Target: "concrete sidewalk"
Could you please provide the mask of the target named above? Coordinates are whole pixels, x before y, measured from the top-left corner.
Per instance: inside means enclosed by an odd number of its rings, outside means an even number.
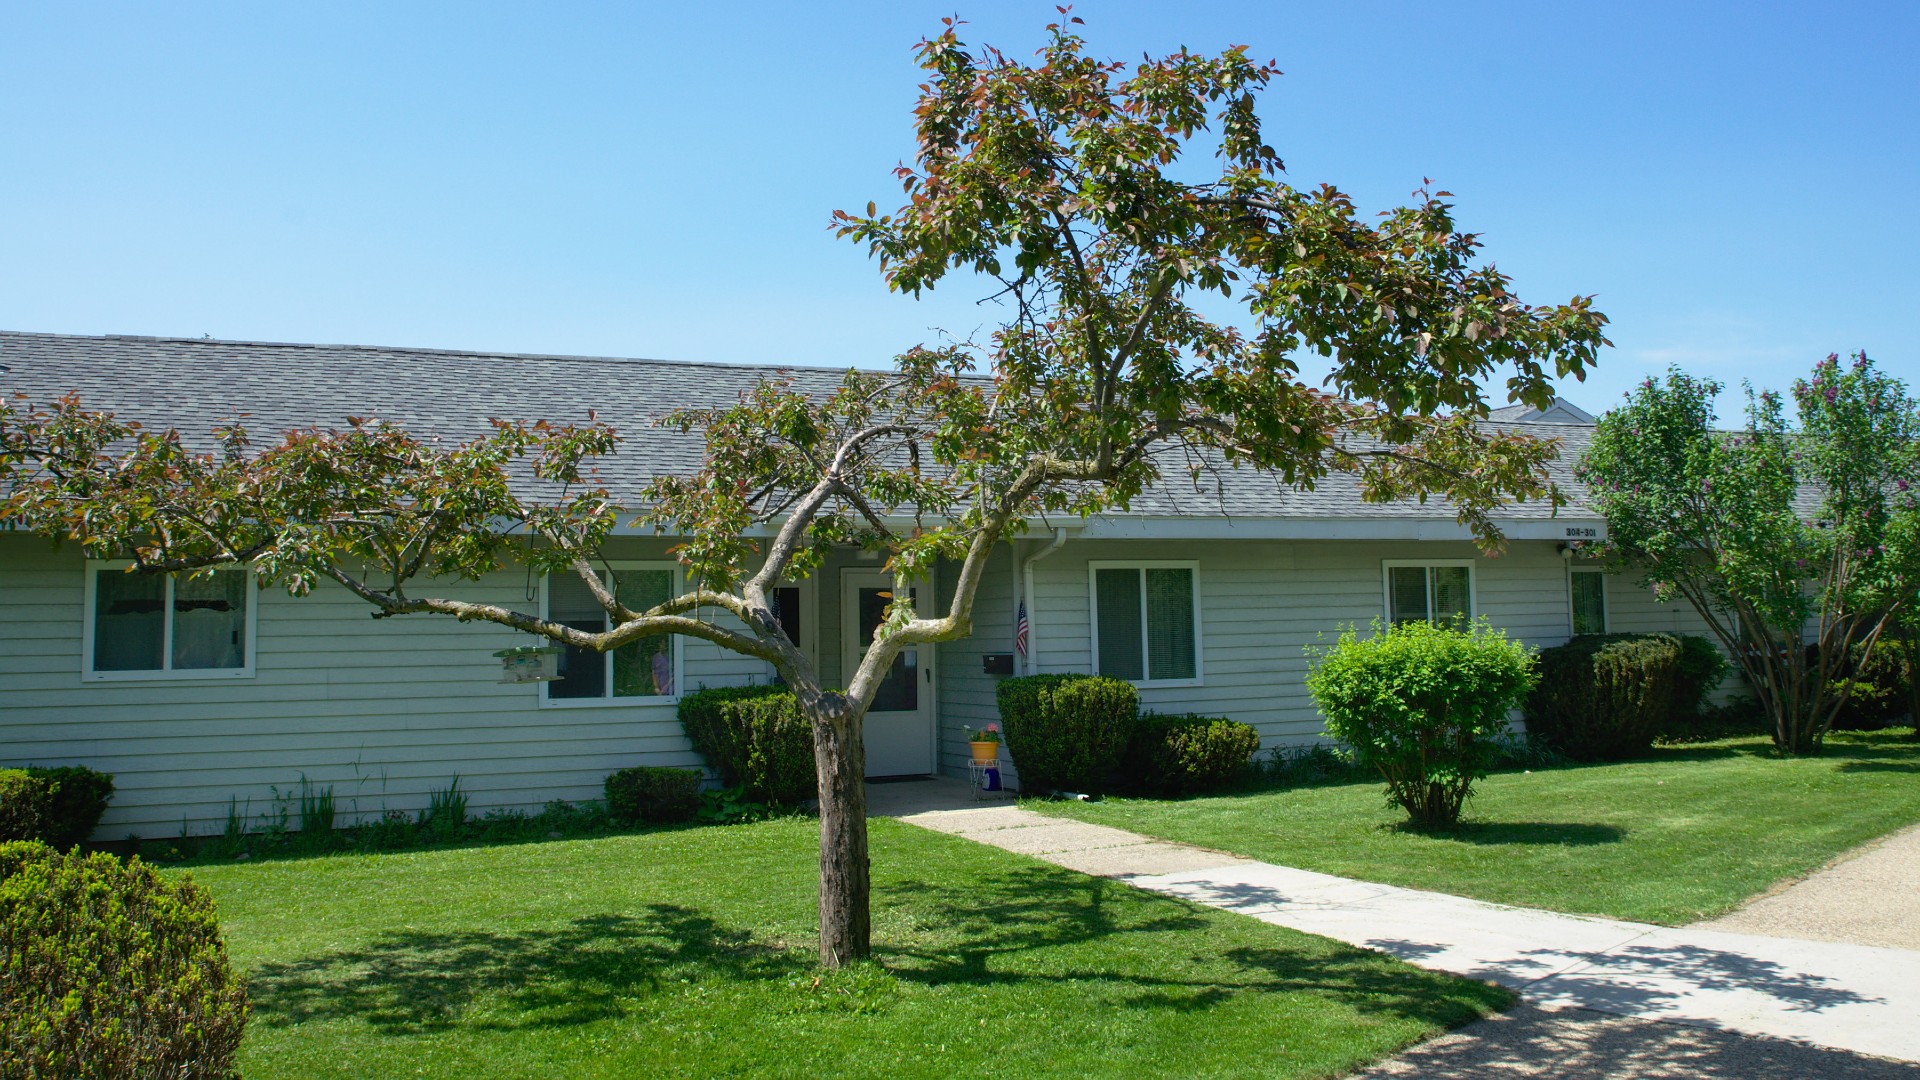
[[[1425,967],[1498,983],[1518,991],[1531,1004],[1551,1009],[1572,1008],[1799,1041],[1870,1055],[1920,1062],[1920,952],[1572,916],[1339,878],[1152,839],[1116,829],[1049,817],[1009,805],[916,810],[905,791],[888,799],[903,821],[1285,926],[1385,952]],[[932,806],[953,806],[950,793],[925,790]]]

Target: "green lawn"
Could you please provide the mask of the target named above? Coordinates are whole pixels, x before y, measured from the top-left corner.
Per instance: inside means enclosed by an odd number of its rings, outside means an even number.
[[[1181,801],[1111,799],[1096,803],[1025,803],[1034,809],[1300,868],[1512,904],[1678,925],[1723,913],[1782,879],[1804,874],[1849,848],[1920,820],[1920,746],[1901,731],[1832,734],[1822,758],[1773,759],[1766,739],[1740,739],[1657,751],[1647,761],[1496,774],[1484,781],[1457,831],[1427,835],[1395,827],[1403,815],[1384,806],[1383,784],[1353,783]]]
[[[1506,1004],[1504,991],[1412,968],[1394,960],[886,820],[874,822],[876,963],[820,978],[812,968],[815,823],[793,820],[523,845],[199,866],[187,872],[214,892],[235,964],[248,972],[254,1007],[239,1065],[247,1077],[788,1076],[1329,1076]]]

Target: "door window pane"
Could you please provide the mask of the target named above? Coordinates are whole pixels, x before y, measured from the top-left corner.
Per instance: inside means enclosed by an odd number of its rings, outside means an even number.
[[[158,575],[128,573],[118,569],[102,569],[95,572],[94,652],[93,669],[99,671],[162,670],[163,662],[166,578]]]
[[[1604,597],[1604,575],[1599,572],[1574,572],[1571,577],[1573,635],[1602,634],[1606,633]]]
[[[173,591],[172,664],[174,669],[232,669],[245,667],[244,635],[247,599],[247,571],[236,569],[223,569],[198,578],[175,580]]]
[[[671,635],[659,635],[633,641],[612,651],[614,696],[671,696],[674,691]],[[671,598],[672,572],[663,568],[622,570],[614,571],[617,599],[627,608],[637,612],[652,608]]]
[[[1141,571],[1135,568],[1102,568],[1095,571],[1095,601],[1098,641],[1098,672],[1107,677],[1137,681],[1145,677],[1142,648]]]
[[[1147,568],[1144,574],[1146,614],[1147,618],[1148,678],[1152,680],[1170,680],[1191,679],[1195,677],[1193,581],[1192,571],[1187,568]]]
[[[549,618],[573,628],[596,633],[607,629],[606,615],[586,583],[574,572],[550,574]],[[606,655],[597,651],[565,645],[558,664],[559,679],[545,684],[549,699],[601,698],[606,696]]]
[[[918,707],[919,671],[917,665],[917,649],[910,647],[899,652],[877,691],[869,712],[915,711]],[[890,589],[874,587],[857,587],[858,631],[862,654],[871,643],[874,631],[880,626],[893,595]],[[910,594],[916,600],[918,594]]]
[[[1388,569],[1389,579],[1390,622],[1396,625],[1411,621],[1425,621],[1428,617],[1426,568],[1417,566],[1395,566]]]

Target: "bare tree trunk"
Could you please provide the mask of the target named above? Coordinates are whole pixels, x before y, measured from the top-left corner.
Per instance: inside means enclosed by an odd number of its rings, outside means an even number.
[[[838,969],[870,955],[870,869],[864,776],[863,709],[858,716],[845,707],[837,710],[809,709],[813,730],[818,783],[820,834],[819,928],[820,963],[823,968]]]

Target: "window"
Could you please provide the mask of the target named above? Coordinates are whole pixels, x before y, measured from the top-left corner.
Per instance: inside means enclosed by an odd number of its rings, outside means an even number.
[[[658,635],[631,642],[605,653],[565,645],[558,665],[559,679],[543,684],[548,703],[642,703],[673,698],[678,684],[678,652],[675,635]],[[671,563],[615,563],[601,577],[622,604],[637,612],[657,605],[672,597],[678,569]],[[586,583],[574,572],[549,575],[545,598],[546,617],[582,631],[603,632],[609,628],[608,617]]]
[[[1463,629],[1473,616],[1472,565],[1469,561],[1419,562],[1386,561],[1385,566],[1385,599],[1388,618],[1393,625],[1416,621],[1441,623]]]
[[[1574,636],[1607,633],[1604,572],[1599,570],[1571,570],[1569,576],[1572,632]]]
[[[227,568],[191,576],[129,573],[127,562],[89,563],[86,570],[83,678],[90,680],[247,677],[253,675],[254,612],[245,568]]]
[[[1095,669],[1098,674],[1145,684],[1197,684],[1200,678],[1197,570],[1194,563],[1149,563],[1122,564],[1090,563]]]

